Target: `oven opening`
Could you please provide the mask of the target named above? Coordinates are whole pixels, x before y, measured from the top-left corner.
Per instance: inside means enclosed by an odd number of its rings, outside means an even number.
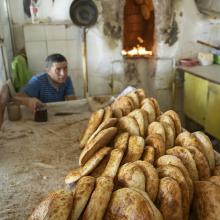
[[[153,56],[154,36],[154,27],[155,23],[154,18],[154,9],[152,0],[126,0],[124,11],[124,18],[123,41],[123,46],[122,55],[126,57],[133,58],[145,57],[149,57]]]

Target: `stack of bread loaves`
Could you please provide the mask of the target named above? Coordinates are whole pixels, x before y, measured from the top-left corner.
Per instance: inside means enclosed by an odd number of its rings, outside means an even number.
[[[145,97],[144,89],[138,89],[125,96],[118,97],[112,105],[93,113],[79,143],[82,150],[79,160],[79,168],[74,169],[67,174],[65,181],[69,189],[56,191],[43,200],[30,216],[29,220],[41,220],[50,219],[69,220],[84,219],[99,220],[103,219],[116,220],[140,219],[153,220],[187,220],[192,212],[195,213],[196,218],[200,220],[219,220],[220,206],[220,165],[216,162],[215,153],[208,137],[201,131],[191,133],[182,129],[181,122],[177,113],[171,110],[161,113],[159,105],[155,99]]]

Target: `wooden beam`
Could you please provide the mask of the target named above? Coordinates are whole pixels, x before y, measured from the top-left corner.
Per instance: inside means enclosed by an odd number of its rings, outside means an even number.
[[[5,108],[9,99],[9,89],[7,83],[3,84],[3,85],[0,91],[0,129],[1,127],[1,126],[3,122],[4,118],[4,114]]]

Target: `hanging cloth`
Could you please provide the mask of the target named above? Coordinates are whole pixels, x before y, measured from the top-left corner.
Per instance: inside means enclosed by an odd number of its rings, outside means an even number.
[[[30,70],[28,68],[26,60],[22,55],[17,55],[13,60],[11,64],[12,68],[13,84],[14,87],[16,92],[18,92],[29,80],[32,76]]]

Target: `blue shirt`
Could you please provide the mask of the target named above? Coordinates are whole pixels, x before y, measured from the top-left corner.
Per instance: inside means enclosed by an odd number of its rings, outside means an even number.
[[[64,101],[66,96],[74,95],[74,89],[70,77],[68,76],[64,84],[63,84],[59,87],[55,87],[52,83],[47,73],[42,73],[36,75],[32,77],[28,83],[21,91],[22,92],[31,97],[35,97],[39,99],[41,102],[46,103],[51,102]]]

